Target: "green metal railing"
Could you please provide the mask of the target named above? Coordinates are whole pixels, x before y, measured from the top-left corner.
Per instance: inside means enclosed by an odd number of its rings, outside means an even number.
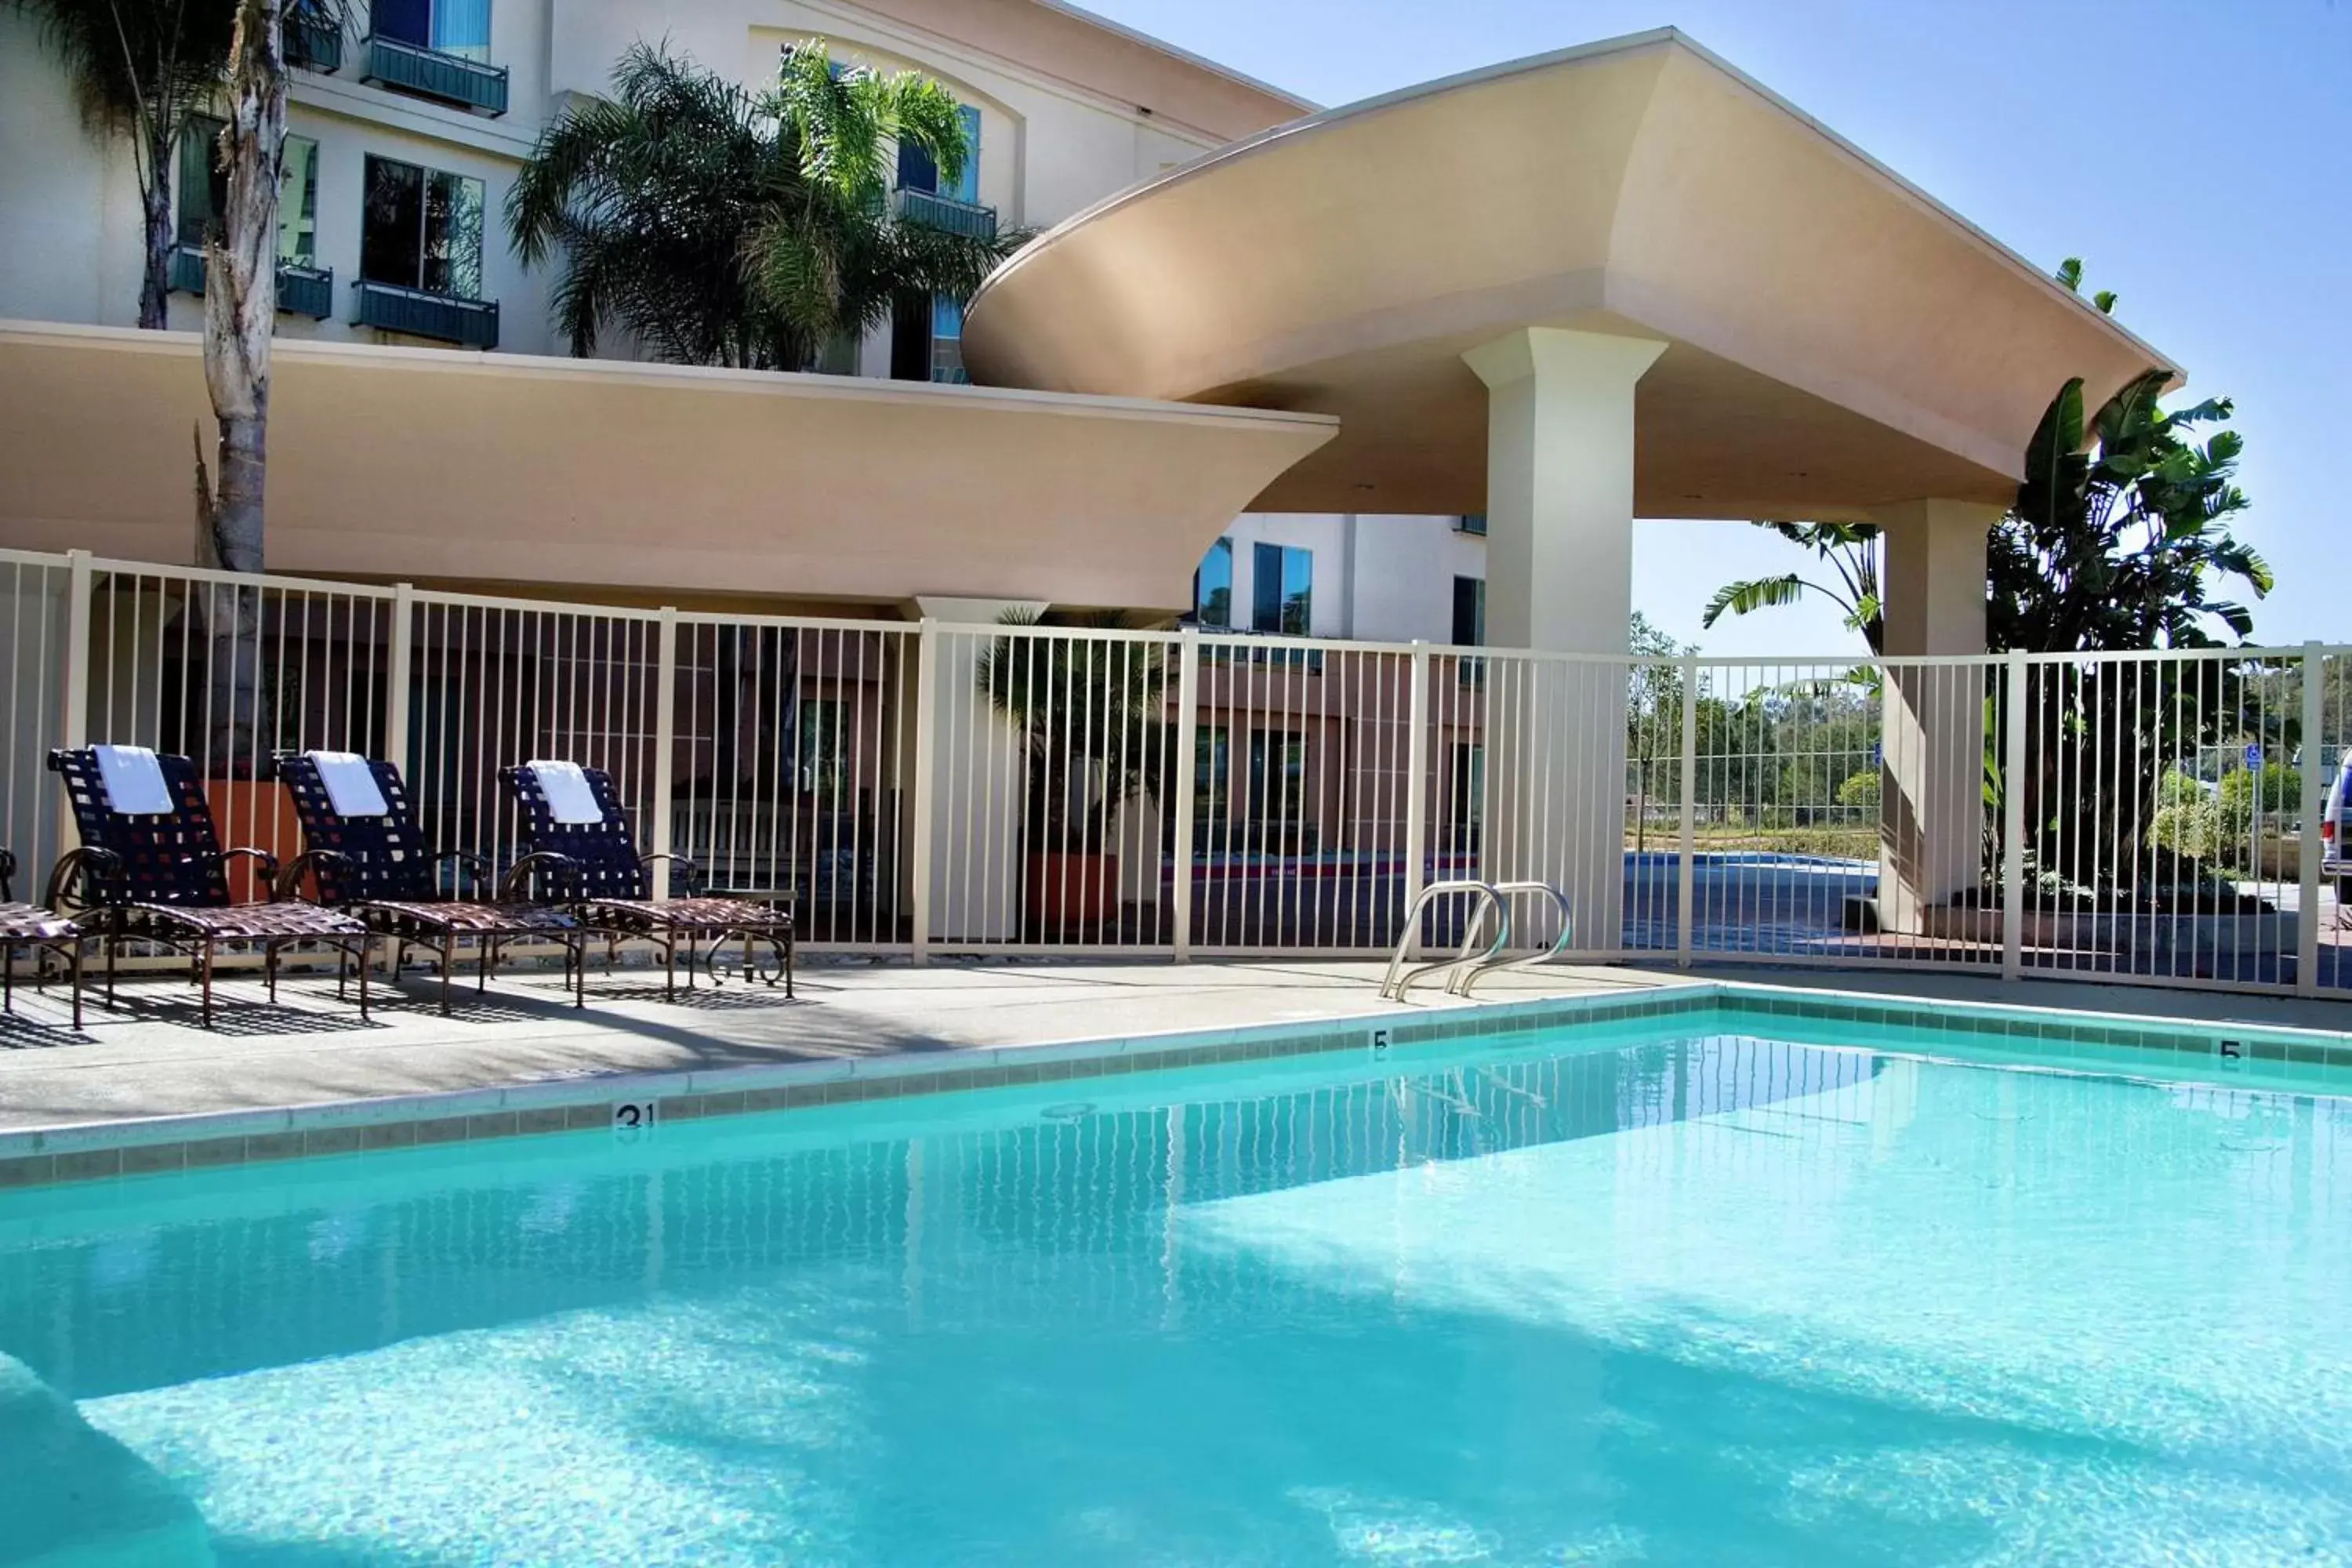
[[[919,223],[941,231],[986,239],[996,237],[998,217],[993,207],[961,201],[928,191],[901,186],[896,193],[897,216],[903,221]]]
[[[332,314],[332,270],[288,263],[277,268],[278,308],[280,311],[322,320]],[[174,247],[170,258],[169,286],[173,290],[202,296],[205,291],[207,267],[203,248],[184,244]]]
[[[289,10],[284,20],[284,46],[289,65],[320,74],[334,74],[342,65],[343,36],[341,27],[328,18],[301,10]]]
[[[431,338],[474,349],[495,350],[499,342],[499,304],[495,301],[467,300],[362,279],[352,283],[353,323],[406,335]]]
[[[367,38],[367,62],[363,80],[482,111],[495,117],[506,113],[509,102],[509,73],[506,69],[383,37]]]

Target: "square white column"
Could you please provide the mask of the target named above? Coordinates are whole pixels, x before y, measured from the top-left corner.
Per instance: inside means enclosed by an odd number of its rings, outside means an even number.
[[[1931,923],[1927,912],[1981,885],[1985,817],[1983,772],[1988,670],[1979,664],[1957,663],[1891,667],[1885,694],[1882,732],[1882,810],[1879,917],[1883,930],[1916,934]],[[1987,537],[2002,509],[1981,503],[1927,499],[1876,510],[1885,544],[1884,649],[1888,657],[1980,657],[1985,648]]]
[[[1487,786],[1482,862],[1489,881],[1541,880],[1568,893],[1575,916],[1574,951],[1610,951],[1621,946],[1627,676],[1623,664],[1630,622],[1635,385],[1667,346],[1660,340],[1529,327],[1484,344],[1463,356],[1489,388],[1486,628],[1493,647],[1601,658],[1490,660],[1485,673],[1484,722]],[[1553,938],[1544,902],[1520,900],[1514,938],[1523,945]]]

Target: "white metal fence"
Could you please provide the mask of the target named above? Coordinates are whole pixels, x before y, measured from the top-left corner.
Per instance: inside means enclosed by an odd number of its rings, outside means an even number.
[[[1547,881],[1571,895],[1574,952],[1592,957],[1953,967],[2022,975],[2322,992],[2350,985],[2322,804],[2352,718],[2345,648],[1944,658],[1620,658],[1093,626],[972,626],[719,614],[510,599],[0,551],[0,647],[10,658],[0,829],[32,887],[70,836],[47,750],[103,740],[148,744],[196,758],[229,839],[291,854],[297,828],[267,761],[278,750],[317,746],[386,755],[404,770],[428,838],[506,866],[520,852],[499,766],[562,756],[611,771],[649,849],[674,851],[713,889],[791,900],[812,946],[881,953],[1347,954],[1385,952],[1423,887],[1458,877]],[[1454,941],[1466,910],[1436,905],[1420,940]],[[1522,942],[1549,942],[1546,909],[1516,911]]]

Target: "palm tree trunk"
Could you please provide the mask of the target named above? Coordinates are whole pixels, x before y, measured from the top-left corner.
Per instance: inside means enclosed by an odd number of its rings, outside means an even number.
[[[174,241],[168,176],[167,149],[160,153],[152,144],[148,154],[151,169],[142,189],[144,267],[140,297],[138,325],[143,330],[159,330],[166,326],[170,251]]]
[[[227,174],[223,239],[208,247],[205,344],[205,378],[217,426],[216,485],[201,509],[212,552],[224,569],[257,574],[265,569],[265,487],[271,339],[276,312],[277,210],[287,110],[287,83],[282,35],[282,0],[240,0],[226,95],[228,118],[223,135]],[[247,588],[215,605],[209,628],[214,722],[211,752],[216,769],[257,755],[259,608],[257,593]]]

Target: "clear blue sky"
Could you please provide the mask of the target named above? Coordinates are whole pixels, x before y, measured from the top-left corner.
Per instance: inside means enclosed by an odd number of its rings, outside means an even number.
[[[2352,357],[2352,0],[2082,0],[2063,6],[2000,0],[1929,5],[1916,0],[1084,0],[1096,12],[1318,102],[1331,106],[1483,65],[1662,25],[1676,25],[2040,265],[2084,255],[2089,285],[2119,292],[2118,319],[2188,368],[2190,397],[2229,395],[2248,446],[2241,479],[2253,503],[2242,534],[2270,560],[2280,587],[2255,613],[2259,641],[2352,640],[2352,503],[2343,479],[2352,446],[2334,426],[2327,388]],[[1743,525],[1645,523],[1637,531],[1635,605],[1672,632],[1719,654],[1846,649],[1834,616],[1799,609],[1765,613],[1700,634],[1698,610],[1718,579],[1789,569],[1801,552]]]

